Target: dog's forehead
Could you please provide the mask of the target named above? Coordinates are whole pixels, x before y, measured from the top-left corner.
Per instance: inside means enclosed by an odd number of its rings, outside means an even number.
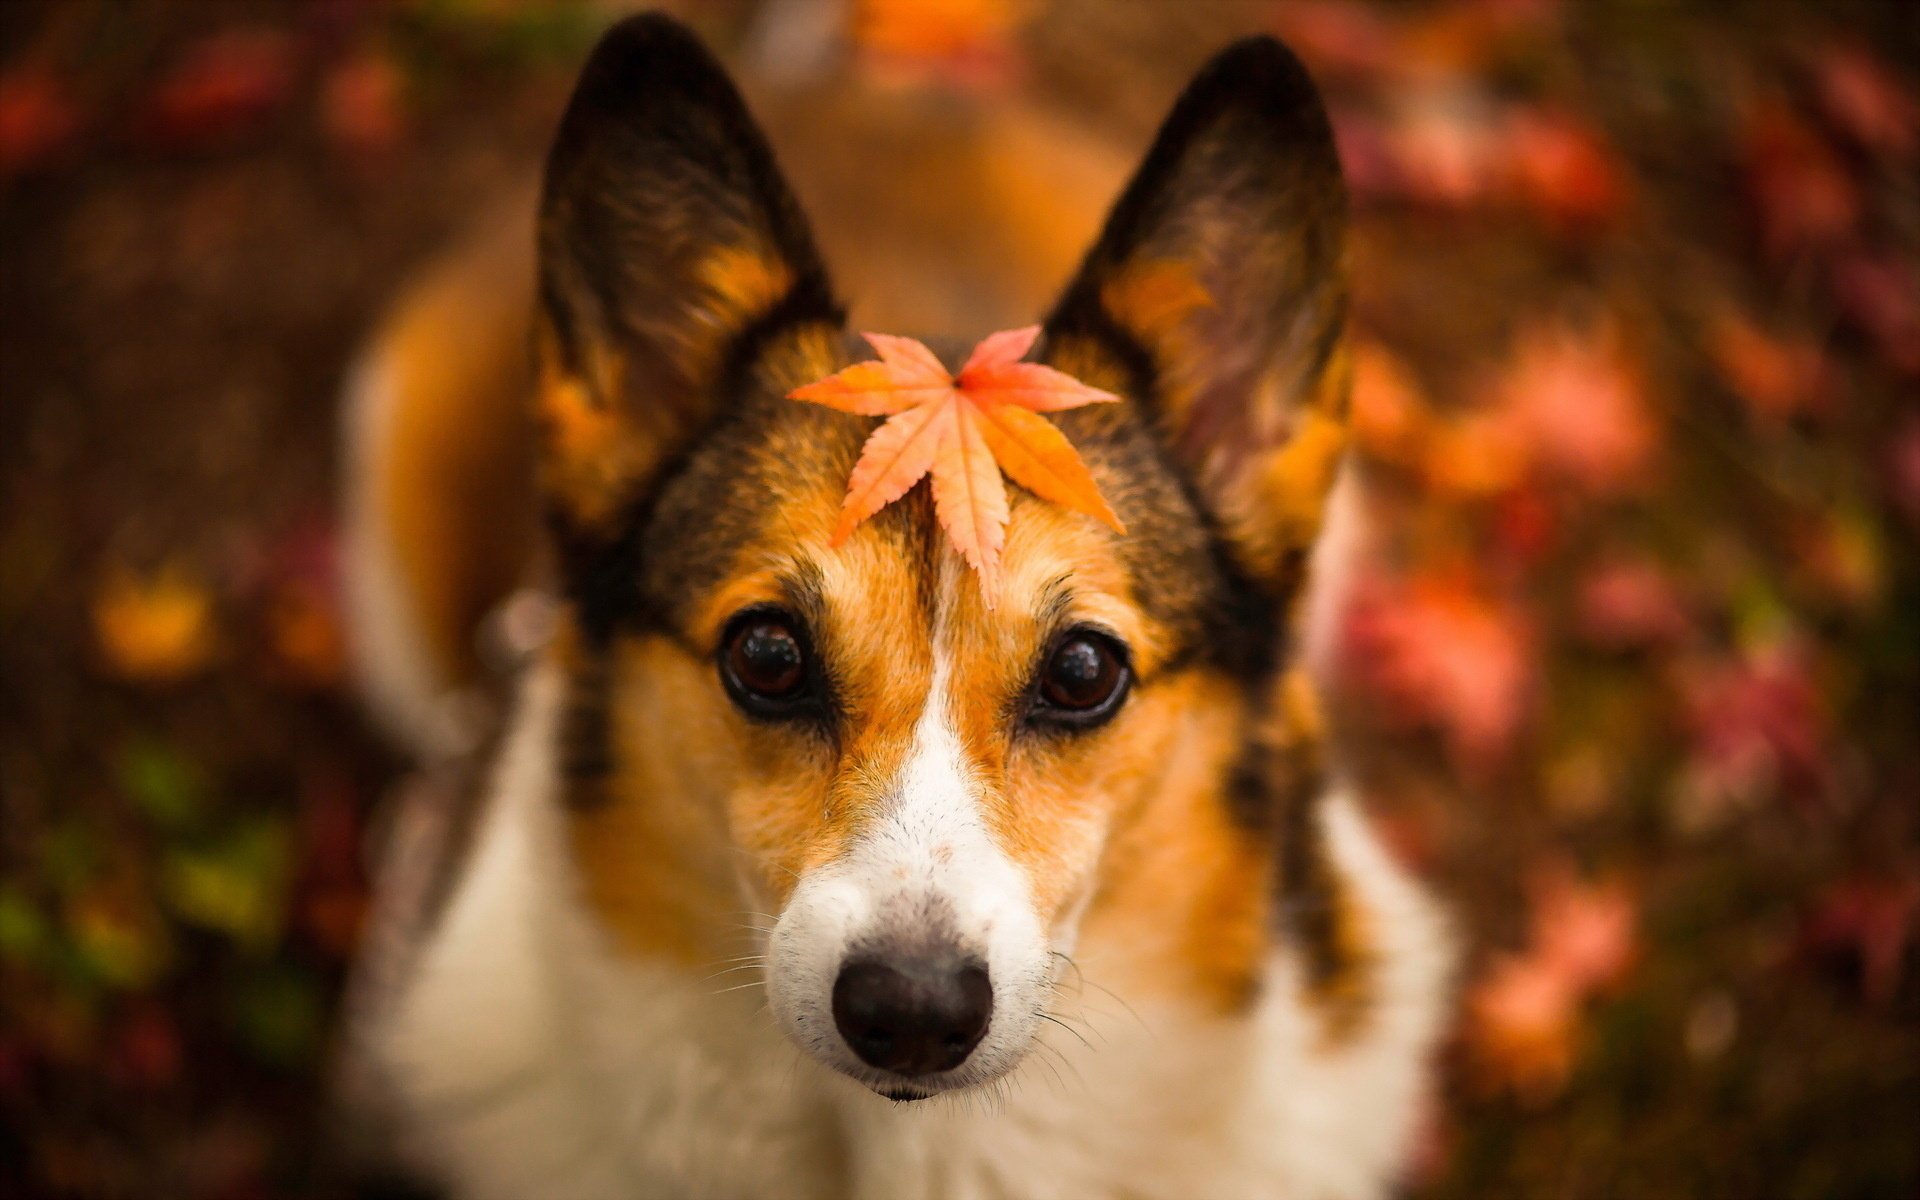
[[[872,420],[788,399],[773,388],[751,387],[663,483],[645,519],[639,554],[643,597],[650,617],[683,634],[711,635],[729,601],[745,581],[802,583],[826,604],[874,623],[892,621],[903,645],[937,618],[942,577],[957,567],[924,485],[917,486],[869,520],[839,551],[825,548]],[[1231,601],[1206,527],[1132,404],[1095,406],[1056,416],[1129,524],[1128,536],[1110,540],[1093,523],[1009,487],[1013,515],[1008,534],[1007,587],[995,623],[1028,625],[1043,591],[1095,577],[1106,594],[1136,605],[1176,642],[1196,645],[1218,630],[1217,612]],[[953,368],[972,347],[962,339],[930,338],[926,344]],[[864,340],[852,335],[835,345],[832,356],[846,363],[869,357]]]

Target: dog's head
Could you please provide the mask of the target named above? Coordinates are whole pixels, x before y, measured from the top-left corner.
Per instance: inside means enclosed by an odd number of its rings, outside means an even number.
[[[851,467],[874,422],[783,398],[858,357],[805,224],[737,93],[705,50],[671,21],[639,17],[612,30],[587,65],[550,155],[540,225],[542,480],[570,616],[557,650],[569,681],[564,771],[588,896],[616,936],[649,953],[713,965],[736,925],[765,929],[764,981],[775,1020],[811,1056],[887,1095],[914,1097],[994,1080],[1021,1060],[1046,1012],[1057,964],[1104,912],[1228,1001],[1245,992],[1263,938],[1269,867],[1255,746],[1283,663],[1285,616],[1344,444],[1344,198],[1326,118],[1303,68],[1273,40],[1253,39],[1223,52],[1187,90],[1044,329],[1040,358],[1124,400],[1057,416],[1130,531],[1126,536],[1016,489],[995,605],[988,606],[919,488],[831,547]]]

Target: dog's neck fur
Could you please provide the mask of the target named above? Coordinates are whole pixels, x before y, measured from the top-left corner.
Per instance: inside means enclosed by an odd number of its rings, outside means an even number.
[[[1424,1055],[1441,1016],[1446,941],[1427,905],[1385,857],[1344,797],[1320,805],[1332,859],[1374,935],[1374,1004],[1357,1032],[1335,1039],[1307,1001],[1295,958],[1283,947],[1270,953],[1259,997],[1244,1017],[1220,1017],[1131,988],[1115,948],[1122,924],[1090,921],[1078,957],[1085,983],[1065,969],[1044,1047],[995,1091],[897,1106],[803,1058],[769,1023],[757,987],[620,951],[581,899],[556,793],[555,733],[562,681],[550,666],[525,678],[472,854],[409,984],[375,1034],[380,1058],[397,1085],[422,1155],[464,1195],[478,1197],[1059,1197],[1331,1197],[1376,1195],[1402,1156],[1417,1114]]]

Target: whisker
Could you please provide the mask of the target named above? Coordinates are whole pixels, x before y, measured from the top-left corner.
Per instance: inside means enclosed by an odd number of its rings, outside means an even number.
[[[1065,1030],[1081,1042],[1090,1052],[1094,1050],[1092,1043],[1076,1029],[1049,1013],[1042,1012],[1037,1014],[1042,1020],[1048,1021]]]

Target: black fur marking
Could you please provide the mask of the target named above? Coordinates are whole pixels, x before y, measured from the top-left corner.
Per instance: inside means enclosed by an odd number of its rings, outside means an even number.
[[[1282,932],[1299,953],[1309,988],[1338,1006],[1332,1013],[1337,1025],[1358,1018],[1365,994],[1341,984],[1366,967],[1365,958],[1348,942],[1341,927],[1344,884],[1333,863],[1321,817],[1325,780],[1316,770],[1290,782],[1280,798],[1277,871],[1277,918]]]
[[[614,641],[620,634],[666,627],[643,586],[644,554],[661,496],[690,454],[754,390],[754,370],[777,337],[811,322],[839,325],[844,319],[803,218],[759,129],[722,67],[691,32],[669,18],[651,13],[619,22],[604,35],[584,67],[549,153],[541,207],[539,295],[561,367],[587,384],[594,402],[620,406],[621,418],[645,432],[655,457],[612,519],[580,520],[560,498],[549,497],[548,519],[561,580],[577,622],[579,662],[570,683],[563,730],[564,767],[572,801],[591,804],[614,765],[607,709]],[[698,274],[704,255],[733,247],[776,257],[790,280],[780,299],[728,330],[716,364],[690,349],[730,298],[714,296]],[[621,363],[620,395],[601,394],[608,360]]]
[[[548,155],[540,225],[540,296],[556,333],[564,367],[589,379],[586,342],[595,337],[652,355],[642,364],[673,376],[672,355],[649,343],[673,338],[675,323],[698,319],[695,281],[687,273],[700,248],[764,241],[788,266],[794,281],[779,320],[837,319],[839,312],[804,218],[780,174],[774,155],[722,66],[688,29],[664,15],[646,14],[621,21],[605,34],[586,63]],[[648,396],[649,401],[671,403],[669,396]],[[670,378],[683,387],[700,381]]]

